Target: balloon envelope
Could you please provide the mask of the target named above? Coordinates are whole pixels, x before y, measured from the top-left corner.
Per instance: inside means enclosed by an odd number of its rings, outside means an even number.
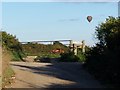
[[[90,23],[92,19],[92,16],[87,16],[87,19]]]

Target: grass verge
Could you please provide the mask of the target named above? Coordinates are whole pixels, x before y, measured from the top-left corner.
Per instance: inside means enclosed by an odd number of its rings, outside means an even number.
[[[10,78],[15,74],[14,72],[10,66],[8,66],[5,71],[2,78],[2,86],[3,88],[8,85],[9,85],[14,81]]]

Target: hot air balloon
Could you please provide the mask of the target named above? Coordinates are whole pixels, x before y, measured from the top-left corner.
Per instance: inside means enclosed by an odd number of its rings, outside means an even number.
[[[92,16],[87,16],[87,19],[90,23],[92,19]]]

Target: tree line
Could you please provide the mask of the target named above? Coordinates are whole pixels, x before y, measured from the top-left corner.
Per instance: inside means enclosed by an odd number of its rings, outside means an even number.
[[[68,52],[69,50],[69,48],[61,43],[57,41],[55,41],[52,46],[52,44],[45,45],[45,44],[32,43],[22,44],[22,48],[24,52],[28,55],[36,55],[37,56],[43,54],[48,54],[52,53],[52,50],[57,50],[58,49],[59,50],[60,49],[64,51],[64,52]],[[59,54],[60,54],[60,53],[59,52]]]

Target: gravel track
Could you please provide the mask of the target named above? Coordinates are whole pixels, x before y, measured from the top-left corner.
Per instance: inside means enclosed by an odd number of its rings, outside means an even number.
[[[45,63],[27,62],[12,62],[10,63],[12,67],[16,74],[16,76],[15,83],[12,84],[12,88],[99,88],[103,87],[97,80],[82,68],[82,64],[78,63]]]

